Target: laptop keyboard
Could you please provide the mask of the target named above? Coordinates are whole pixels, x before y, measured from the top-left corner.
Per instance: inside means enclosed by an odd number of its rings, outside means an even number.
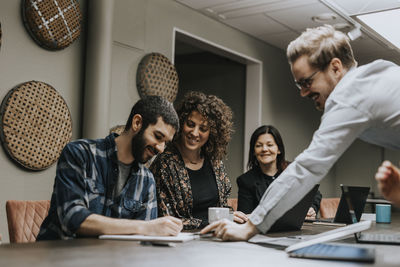
[[[391,234],[373,233],[362,233],[360,237],[361,240],[375,241],[380,242],[391,242],[400,243],[400,235],[398,234]]]
[[[375,258],[375,249],[364,248],[344,245],[340,245],[326,244],[321,243],[313,245],[307,247],[296,250],[289,253],[289,257],[308,258],[322,259],[341,260],[352,261],[373,262]]]
[[[306,254],[321,255],[328,255],[333,254],[339,250],[346,249],[344,248],[339,246],[324,244],[318,244],[307,247],[303,248],[304,249],[299,249],[298,252]]]

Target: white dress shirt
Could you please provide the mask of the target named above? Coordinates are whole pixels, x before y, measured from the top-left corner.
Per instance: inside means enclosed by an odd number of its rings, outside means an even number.
[[[326,101],[324,111],[319,129],[315,132],[308,148],[299,155],[271,185],[264,194],[258,206],[249,217],[250,221],[256,226],[258,230],[264,233],[271,227],[273,223],[292,207],[317,183],[324,177],[336,161],[357,137],[370,143],[394,149],[400,149],[400,67],[390,62],[382,60],[378,60],[357,68],[350,69],[338,83]]]

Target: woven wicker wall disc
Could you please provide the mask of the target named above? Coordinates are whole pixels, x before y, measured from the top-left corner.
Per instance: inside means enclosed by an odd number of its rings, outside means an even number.
[[[159,53],[152,53],[147,55],[143,58],[139,64],[137,71],[137,86],[139,93],[141,97],[148,95],[156,95],[164,97],[171,102],[173,102],[177,95],[179,82],[178,75],[176,71],[175,66],[170,62],[168,58],[163,55]]]
[[[4,148],[11,158],[24,167],[31,170],[41,170],[46,168],[53,164],[59,157],[63,148],[70,140],[72,136],[72,124],[70,112],[65,101],[53,87],[45,83],[37,81],[31,81],[19,85],[8,92],[6,96],[3,100],[0,109],[0,121],[1,125],[0,132],[1,141]]]
[[[79,37],[81,30],[81,20],[82,16],[80,10],[78,2],[75,0],[22,0],[21,8],[22,16],[25,27],[33,39],[41,46],[46,49],[53,50],[59,50],[68,46]]]

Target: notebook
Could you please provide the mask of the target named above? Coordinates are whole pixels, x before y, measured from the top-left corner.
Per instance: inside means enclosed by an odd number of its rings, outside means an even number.
[[[184,242],[200,238],[201,237],[197,234],[189,233],[180,233],[176,236],[156,236],[134,235],[101,235],[100,234],[99,239],[124,240],[137,241],[160,242],[170,243],[179,242]]]
[[[311,205],[319,186],[318,183],[292,208],[289,210],[280,218],[272,225],[268,232],[276,232],[296,230],[300,230],[302,226],[306,216],[307,212]]]

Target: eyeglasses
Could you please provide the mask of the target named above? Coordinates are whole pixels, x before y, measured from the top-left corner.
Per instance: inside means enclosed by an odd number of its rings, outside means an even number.
[[[307,78],[303,78],[298,81],[295,80],[295,83],[296,85],[299,89],[300,90],[303,88],[309,89],[311,86],[313,82],[313,77],[321,70],[317,70],[308,77]]]

